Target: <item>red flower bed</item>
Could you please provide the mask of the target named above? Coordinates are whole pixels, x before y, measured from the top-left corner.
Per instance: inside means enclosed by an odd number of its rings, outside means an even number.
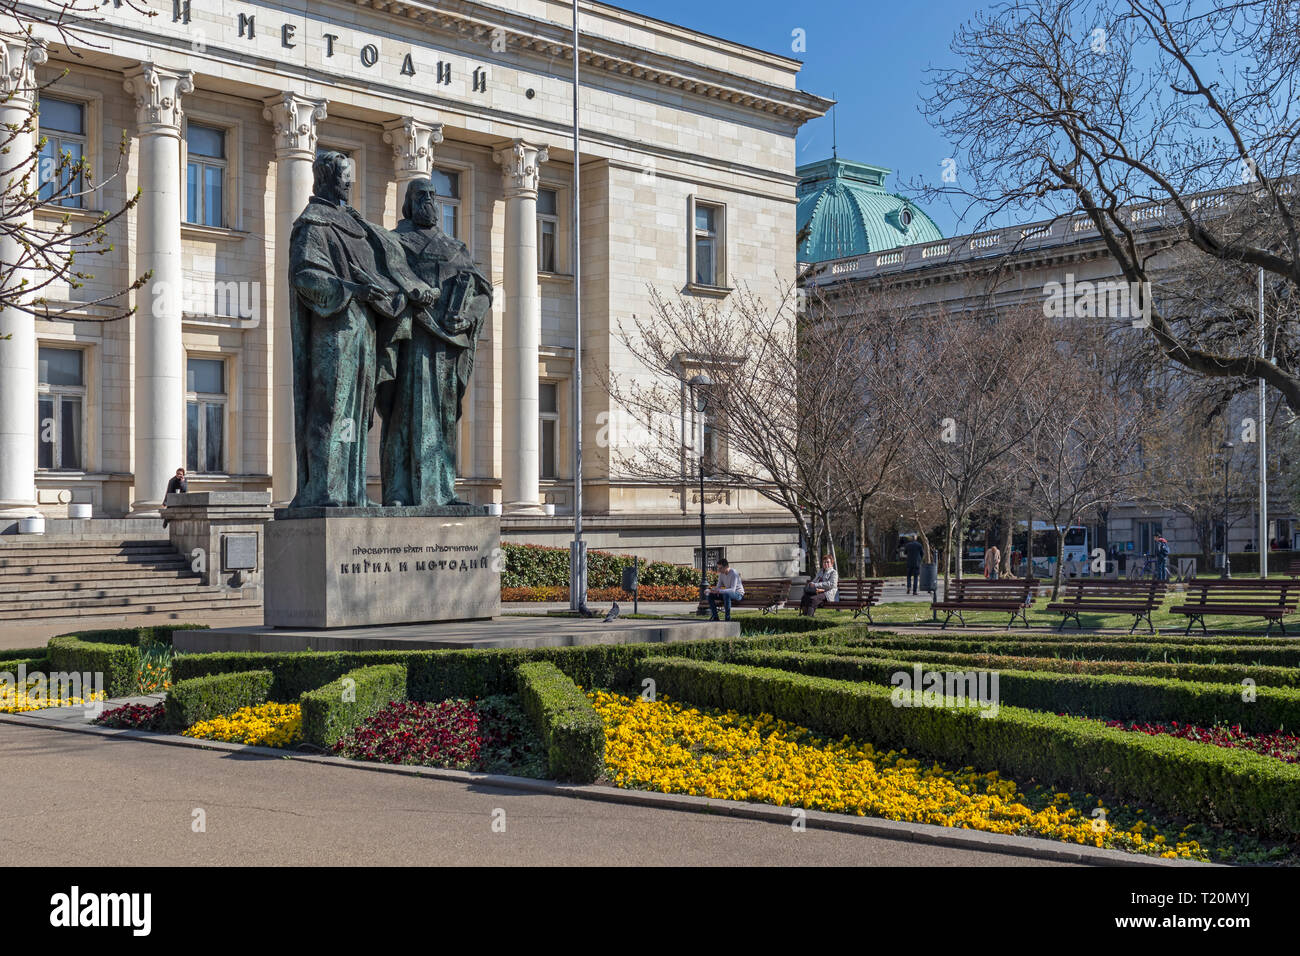
[[[547,750],[515,698],[498,695],[476,700],[452,699],[437,702],[392,702],[335,745],[334,752],[352,759],[401,764],[453,768],[489,773],[501,773],[540,778],[547,775]]]
[[[163,701],[153,705],[135,704],[128,704],[103,712],[94,722],[95,724],[116,729],[162,730],[165,706]]]
[[[568,602],[569,590],[567,586],[546,586],[542,587],[502,587],[500,599],[504,602]],[[699,594],[698,586],[670,585],[644,585],[639,588],[639,600],[644,601],[697,601]],[[632,596],[619,588],[588,588],[588,601],[593,602],[632,601]]]
[[[435,703],[400,701],[391,703],[364,724],[335,744],[333,752],[354,759],[397,764],[407,764],[469,769],[477,763],[482,739],[479,733],[479,713],[470,701],[451,699]]]
[[[1243,732],[1239,725],[1218,725],[1208,728],[1171,721],[1167,724],[1154,722],[1118,721],[1102,721],[1109,727],[1152,735],[1167,735],[1227,748],[1240,748],[1288,762],[1294,763],[1300,760],[1300,735],[1277,732],[1265,734],[1251,734]]]

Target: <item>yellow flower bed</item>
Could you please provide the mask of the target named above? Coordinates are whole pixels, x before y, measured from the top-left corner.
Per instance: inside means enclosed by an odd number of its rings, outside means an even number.
[[[94,692],[88,698],[70,696],[61,698],[52,698],[43,693],[32,694],[30,685],[26,688],[18,688],[14,682],[0,682],[0,713],[20,713],[55,707],[82,706],[105,699],[104,692]]]
[[[1155,831],[1144,821],[1122,830],[1093,815],[1093,807],[1075,807],[1069,794],[1058,793],[1050,806],[1036,811],[1029,807],[1014,781],[1001,778],[997,772],[977,773],[972,767],[955,771],[908,757],[906,752],[882,751],[850,739],[830,740],[767,714],[755,716],[693,709],[664,698],[652,702],[605,692],[589,694],[606,725],[606,767],[619,787],[755,802],[1009,834],[1028,835],[1176,858],[1207,859],[1207,854],[1197,841],[1179,842]]]
[[[273,747],[290,747],[302,741],[302,720],[300,704],[267,703],[253,707],[242,708],[234,713],[194,724],[182,733],[190,737]]]

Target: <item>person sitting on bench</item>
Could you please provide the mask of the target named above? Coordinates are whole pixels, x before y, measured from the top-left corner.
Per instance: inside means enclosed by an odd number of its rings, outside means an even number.
[[[707,598],[711,614],[710,621],[718,621],[718,604],[720,600],[724,606],[725,620],[730,621],[732,602],[742,599],[744,595],[743,583],[738,572],[731,569],[726,559],[719,559],[716,565],[717,575],[717,585],[708,589]]]
[[[821,571],[809,582],[805,585],[801,603],[801,615],[813,617],[816,608],[827,602],[834,602],[838,595],[838,574],[833,565],[833,557],[828,554],[823,557]]]

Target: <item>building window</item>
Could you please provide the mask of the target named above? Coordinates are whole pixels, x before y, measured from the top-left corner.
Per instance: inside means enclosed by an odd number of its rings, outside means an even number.
[[[227,399],[225,384],[225,361],[218,359],[191,359],[187,361],[186,403],[187,425],[186,470],[197,473],[222,473],[225,469],[225,430]]]
[[[694,269],[693,282],[699,285],[721,287],[723,274],[722,249],[723,208],[717,205],[695,202],[693,206],[693,253]]]
[[[84,104],[42,97],[39,103],[39,132],[43,142],[39,150],[38,194],[39,200],[67,207],[80,208],[84,207],[84,177],[80,168],[87,149],[86,120],[86,108]]]
[[[461,202],[459,173],[435,169],[431,170],[430,178],[434,185],[437,197],[436,204],[438,208],[439,224],[443,232],[452,237],[460,239],[460,210]]]
[[[704,391],[704,408],[700,415],[701,441],[700,451],[706,473],[714,473],[726,467],[725,448],[714,400],[707,387]]]
[[[1138,546],[1141,554],[1155,554],[1155,539],[1162,535],[1162,522],[1156,521],[1138,521]]]
[[[82,350],[40,347],[38,353],[38,468],[56,470],[82,470],[85,396],[84,354]]]
[[[189,123],[186,134],[187,156],[187,221],[196,224],[221,227],[225,224],[224,210],[225,150],[225,130]]]
[[[544,479],[557,479],[559,417],[558,410],[558,384],[551,382],[542,382],[539,386],[539,433],[540,477]]]
[[[538,255],[538,270],[545,273],[557,273],[557,250],[559,229],[558,208],[558,191],[554,189],[539,189],[537,201]]]

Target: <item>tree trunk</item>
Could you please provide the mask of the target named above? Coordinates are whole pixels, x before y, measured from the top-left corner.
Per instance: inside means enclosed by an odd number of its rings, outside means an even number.
[[[952,516],[948,516],[945,525],[944,571],[944,592],[946,601],[949,592],[951,565],[951,558],[954,520]]]
[[[865,554],[867,541],[866,536],[865,499],[859,503],[857,511],[858,543],[858,552],[856,559],[857,578],[862,579],[866,577],[866,571]],[[871,547],[873,563],[875,559],[875,548]]]
[[[1002,577],[1010,577],[1014,572],[1011,566],[1011,555],[1013,548],[1013,509],[1008,505],[1004,510],[1002,517],[1003,525],[1003,538],[1000,573]]]
[[[1064,540],[1065,535],[1063,531],[1058,528],[1057,536],[1056,555],[1056,565],[1053,584],[1052,601],[1058,600],[1063,566]]]

